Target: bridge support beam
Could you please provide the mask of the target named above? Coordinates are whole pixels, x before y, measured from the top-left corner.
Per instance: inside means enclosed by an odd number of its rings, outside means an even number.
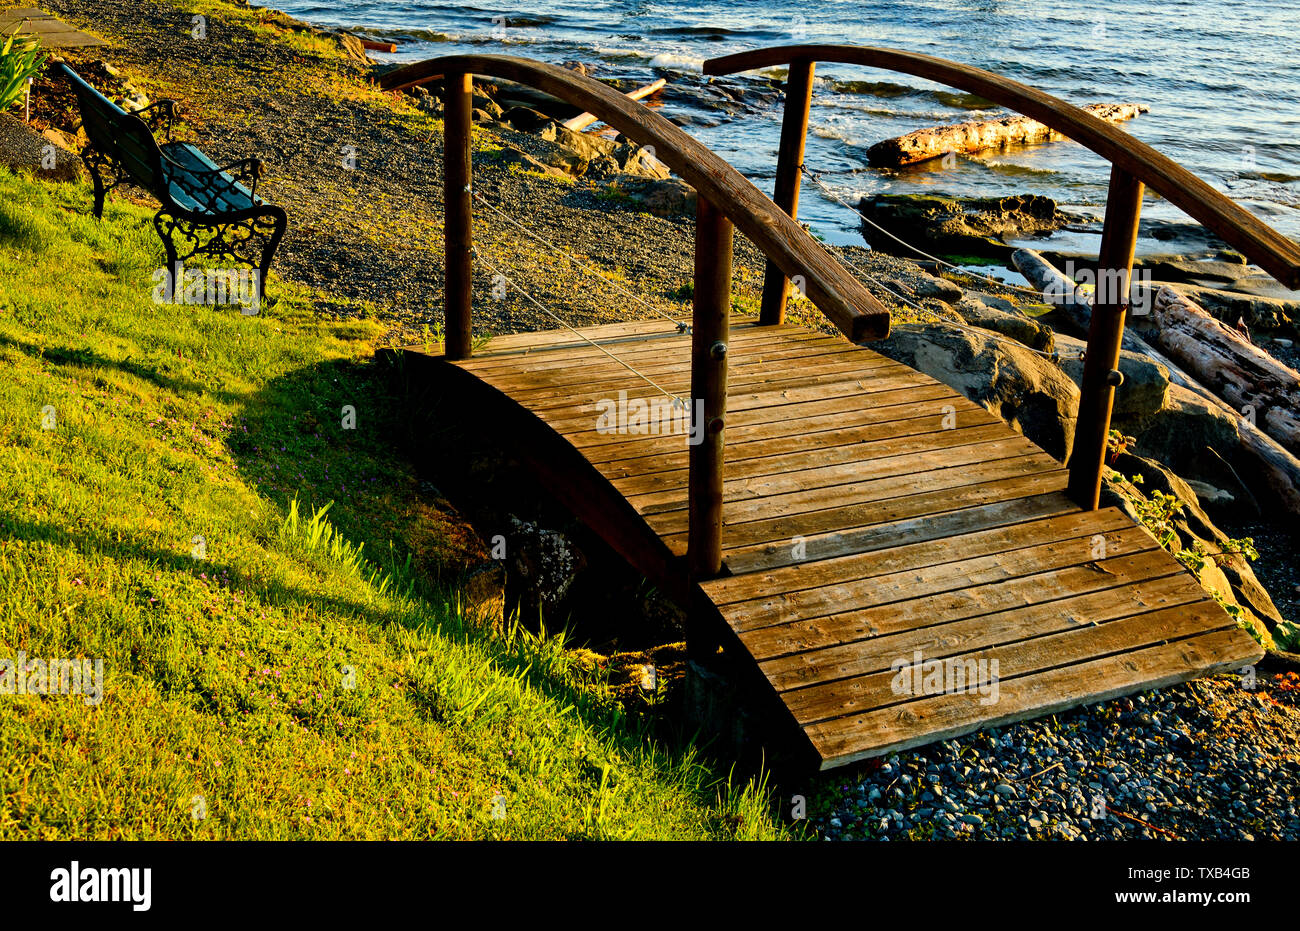
[[[1069,469],[1068,495],[1085,510],[1096,510],[1098,506],[1115,390],[1122,381],[1118,368],[1129,294],[1131,273],[1144,190],[1144,184],[1116,164],[1112,169],[1098,264],[1094,305],[1092,310],[1081,384],[1079,411]]]
[[[472,233],[472,209],[471,108],[472,74],[452,72],[444,75],[444,181],[445,215],[445,357],[450,360],[468,359],[471,354]]]
[[[782,127],[773,196],[773,202],[792,218],[797,219],[801,176],[810,111],[815,64],[812,60],[798,59],[789,64]],[[791,284],[781,268],[769,260],[766,266],[760,309],[760,324],[775,325],[783,322]]]
[[[700,580],[714,577],[722,570],[721,543],[723,499],[724,429],[726,409],[727,373],[733,250],[733,225],[726,215],[701,195],[697,200],[691,369],[691,404],[694,429],[702,432],[697,443],[693,434],[689,453],[688,528],[687,563],[693,578]]]

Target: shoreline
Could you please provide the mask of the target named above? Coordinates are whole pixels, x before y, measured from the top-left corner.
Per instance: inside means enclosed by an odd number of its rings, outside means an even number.
[[[187,123],[218,162],[252,154],[267,158],[269,198],[290,209],[290,232],[275,266],[280,274],[338,298],[319,309],[334,316],[369,315],[386,321],[390,339],[416,336],[439,319],[442,282],[438,122],[410,96],[392,101],[362,84],[368,67],[343,57],[311,59],[283,43],[211,20],[239,42],[193,50],[169,37],[179,5],[147,0],[126,16],[111,0],[49,0],[54,12],[82,20],[94,18],[120,42],[103,52],[155,97],[178,97]],[[1241,834],[1300,837],[1294,740],[1300,726],[1297,708],[1246,693],[1221,677],[1061,715],[1062,724],[1034,721],[943,742],[852,774],[831,774],[825,784],[853,783],[815,822],[828,835],[895,836],[935,824],[935,836],[1132,837],[1086,817],[1089,788],[1115,772],[1115,757],[1134,774],[1122,782],[1157,781],[1156,793],[1134,791],[1130,798],[1148,815],[1196,809],[1198,802],[1165,785],[1193,779],[1207,795],[1228,766],[1244,787],[1282,786],[1288,794],[1248,813],[1262,828],[1239,827],[1241,792],[1225,793],[1215,821],[1207,815],[1160,823],[1206,838]],[[514,145],[527,154],[532,134],[492,128],[476,136],[484,163],[476,166],[476,185],[491,202],[531,221],[537,232],[673,314],[690,311],[682,289],[691,276],[692,224],[690,217],[659,218],[605,195],[610,179],[565,179],[526,166],[492,164],[491,156]],[[861,248],[833,250],[905,294],[939,320],[984,321],[990,336],[955,346],[952,358],[995,357],[1037,373],[1022,350],[1005,348],[1016,297],[1010,290],[976,289],[895,257]],[[478,211],[474,223],[487,259],[576,325],[638,318],[616,297],[597,299],[584,276],[552,251],[529,241],[489,211]],[[515,296],[475,305],[476,325],[500,333],[554,328],[529,302]],[[762,274],[761,256],[738,234],[736,297],[741,308],[755,308]],[[1252,731],[1221,732],[1216,715],[1242,712],[1262,715],[1282,736],[1248,748]],[[930,335],[921,315],[893,301],[900,323],[890,346],[902,352]],[[1068,399],[1068,376],[1046,376],[1038,395]],[[1017,812],[1011,800],[1035,802],[1050,815],[1037,824]],[[1070,760],[1039,784],[1029,776],[1056,755]],[[816,311],[795,307],[796,322],[818,323]],[[963,794],[974,773],[986,785],[973,798]],[[1164,755],[1174,748],[1189,759],[1166,769]],[[346,148],[355,149],[359,171],[343,165]],[[230,105],[260,101],[256,112]],[[977,766],[967,765],[968,751],[981,754]],[[1028,436],[1035,427],[1025,418],[1019,425]]]

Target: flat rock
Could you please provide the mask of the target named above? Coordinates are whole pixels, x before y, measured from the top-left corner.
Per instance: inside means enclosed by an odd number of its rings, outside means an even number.
[[[1077,387],[1054,363],[1016,344],[994,336],[934,325],[901,324],[894,327],[889,338],[871,343],[872,349],[927,374],[957,390],[1012,426],[1049,454],[1063,462],[1068,458],[1073,439],[1079,394]]]

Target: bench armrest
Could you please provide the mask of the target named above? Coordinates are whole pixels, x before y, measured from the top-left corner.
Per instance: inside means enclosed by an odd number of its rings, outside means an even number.
[[[216,171],[230,175],[235,181],[244,185],[256,197],[258,181],[265,175],[265,164],[259,159],[254,157],[248,157],[221,167]]]
[[[176,118],[176,106],[175,101],[168,99],[161,99],[148,106],[131,113],[145,121],[152,132],[162,134],[165,141],[171,141],[174,123]]]
[[[256,198],[258,181],[265,174],[264,163],[256,158],[245,158],[214,169],[197,169],[186,166],[182,166],[164,152],[162,156],[164,160],[180,169],[178,178],[189,177],[207,182],[202,187],[189,191],[200,200],[208,199],[206,192],[223,187],[230,188],[231,180],[246,187],[251,194]],[[190,185],[182,181],[182,186],[189,190]]]

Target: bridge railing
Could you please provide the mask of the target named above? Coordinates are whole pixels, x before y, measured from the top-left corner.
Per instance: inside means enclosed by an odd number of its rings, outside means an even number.
[[[722,159],[667,120],[606,85],[576,73],[541,62],[501,55],[458,55],[431,59],[388,72],[379,83],[385,90],[398,90],[442,79],[444,87],[445,295],[445,356],[451,360],[467,359],[471,355],[472,211],[471,98],[474,74],[509,80],[539,89],[594,115],[642,145],[652,145],[656,156],[697,191],[691,367],[691,398],[703,402],[704,440],[690,447],[688,563],[694,578],[711,577],[721,570],[724,436],[734,228],[739,228],[783,275],[802,277],[806,296],[854,343],[887,335],[890,312],[845,268],[785,212]]]
[[[794,218],[797,214],[801,170],[811,104],[815,63],[826,62],[859,65],[908,74],[973,93],[1032,118],[1087,147],[1112,165],[1096,279],[1118,283],[1093,306],[1082,379],[1079,413],[1069,469],[1069,492],[1076,502],[1087,509],[1097,508],[1113,402],[1130,280],[1144,187],[1149,187],[1201,223],[1289,288],[1300,289],[1300,247],[1178,164],[1117,127],[1051,95],[984,70],[925,55],[877,47],[811,44],[767,48],[710,59],[702,66],[706,75],[721,75],[788,65],[787,85],[774,194],[775,203]],[[788,274],[778,264],[768,263],[759,320],[769,324],[781,322],[788,294]]]

